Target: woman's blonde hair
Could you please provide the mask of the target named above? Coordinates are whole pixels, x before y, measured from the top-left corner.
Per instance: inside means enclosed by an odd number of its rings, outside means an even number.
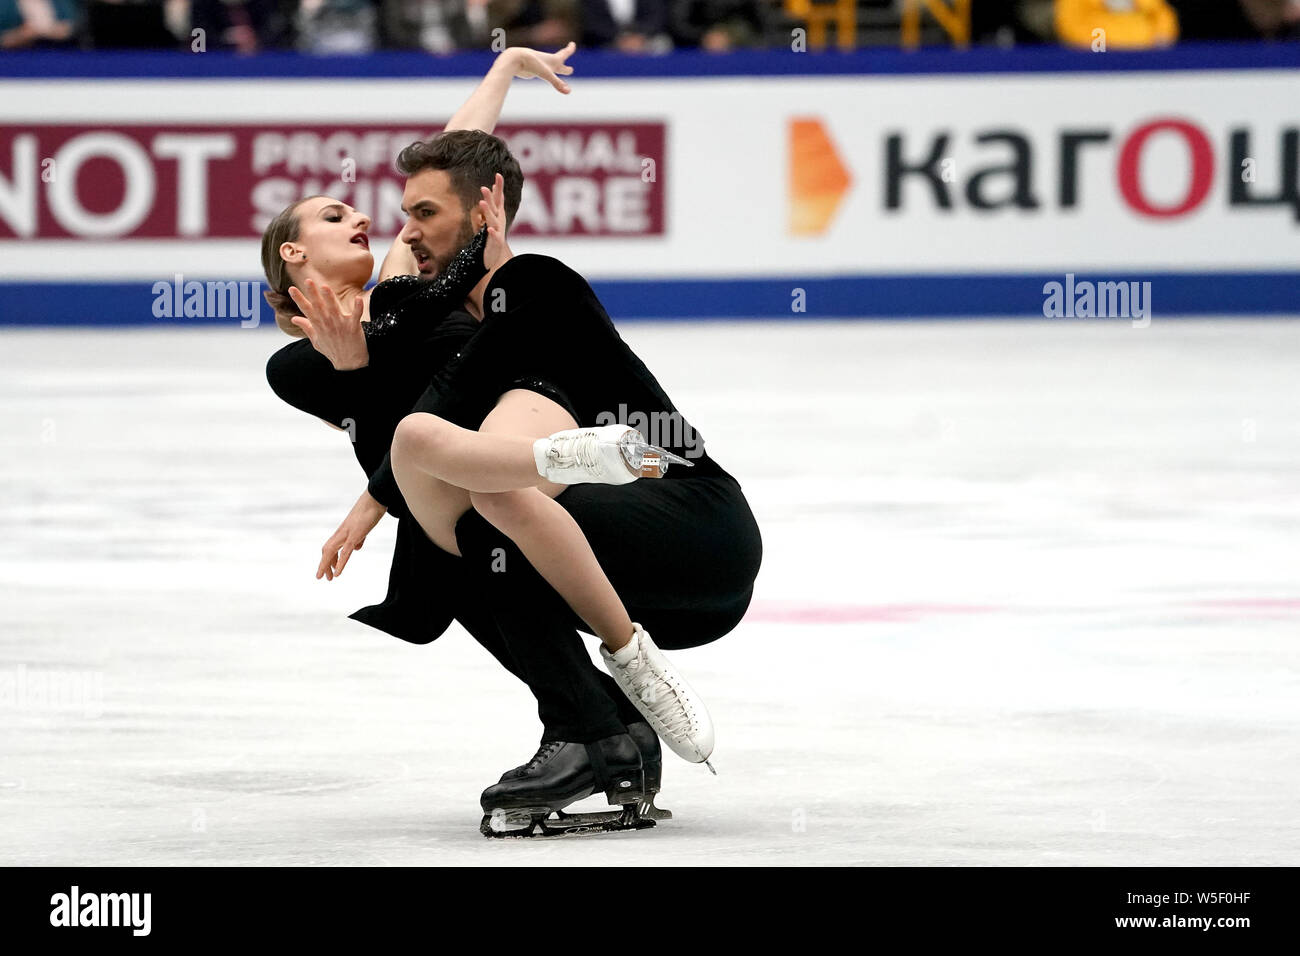
[[[287,293],[293,283],[288,270],[288,263],[281,257],[279,249],[283,243],[296,241],[300,233],[300,221],[297,211],[299,206],[309,198],[322,198],[313,196],[299,199],[273,218],[264,231],[261,242],[261,259],[269,290],[264,293],[264,298],[275,312],[276,323],[281,330],[294,337],[304,337],[303,330],[289,321],[287,316],[301,316],[303,313]]]

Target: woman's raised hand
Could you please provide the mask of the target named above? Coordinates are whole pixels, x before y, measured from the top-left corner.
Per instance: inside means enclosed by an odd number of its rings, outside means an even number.
[[[368,534],[375,527],[386,512],[386,508],[367,493],[363,493],[343,522],[322,548],[322,557],[318,567],[316,578],[324,577],[331,581],[341,574],[352,553],[361,549]]]
[[[488,229],[488,240],[484,250],[484,265],[490,271],[499,267],[512,257],[512,253],[505,240],[506,222],[503,175],[496,173],[493,188],[481,187],[483,197],[479,203],[479,207],[485,218],[485,223]]]
[[[564,62],[576,51],[576,43],[570,41],[565,47],[554,53],[546,53],[524,47],[512,47],[502,54],[513,54],[514,76],[520,78],[540,77],[550,83],[555,89],[566,94],[570,92],[570,87],[559,77],[573,74],[573,69]]]
[[[313,279],[305,282],[306,292],[296,287],[289,287],[289,295],[302,311],[304,316],[291,318],[292,323],[303,330],[315,349],[329,359],[336,370],[348,370],[360,368],[368,364],[369,357],[364,330],[361,323],[365,302],[359,294],[356,298],[350,314],[345,312],[337,297],[327,285],[317,286]]]

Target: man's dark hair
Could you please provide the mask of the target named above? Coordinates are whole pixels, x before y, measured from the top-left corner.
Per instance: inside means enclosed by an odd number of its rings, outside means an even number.
[[[439,134],[426,141],[418,141],[404,148],[397,157],[396,167],[407,178],[427,169],[446,170],[450,175],[452,187],[459,195],[466,213],[472,210],[482,198],[480,187],[493,185],[495,176],[499,171],[504,179],[504,194],[507,229],[512,224],[520,202],[523,180],[521,168],[502,139],[478,130],[456,130]]]

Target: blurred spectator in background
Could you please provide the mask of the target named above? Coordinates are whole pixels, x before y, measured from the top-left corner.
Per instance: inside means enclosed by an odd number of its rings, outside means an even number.
[[[670,31],[673,42],[679,47],[698,48],[712,52],[724,52],[738,48],[765,47],[771,34],[773,18],[769,0],[671,0]]]
[[[667,25],[668,0],[579,0],[580,46],[591,48],[613,48],[626,53],[663,52],[671,48],[671,41],[666,33]]]
[[[1054,0],[974,0],[971,9],[971,38],[975,44],[1008,47],[1020,44],[1038,44],[1055,41],[1054,17]]]
[[[385,47],[422,49],[434,53],[450,53],[460,49],[488,49],[491,42],[488,0],[384,0],[381,10],[381,36]]]
[[[298,49],[315,54],[363,54],[376,49],[378,37],[378,19],[375,7],[370,0],[300,0],[296,26]]]
[[[607,48],[629,53],[659,53],[675,46],[717,52],[768,45],[784,27],[803,23],[787,17],[781,0],[0,0],[0,49],[78,44],[95,48],[213,49],[253,53],[263,49],[294,48],[317,54],[363,54],[380,47],[422,49],[432,53],[500,49],[509,44],[554,50],[575,39],[586,48]],[[1055,42],[1091,49],[1104,29],[1107,49],[1140,49],[1167,45],[1178,40],[1246,40],[1262,38],[1300,40],[1300,0],[972,0],[971,33],[974,43],[1004,46]]]
[[[1065,45],[1091,49],[1145,49],[1172,45],[1179,38],[1178,17],[1166,0],[1056,0],[1056,27],[1058,39]],[[1096,47],[1099,42],[1105,46]]]
[[[169,23],[175,33],[184,37],[192,37],[192,30],[203,29],[206,49],[224,49],[249,54],[259,50],[292,45],[292,28],[298,0],[189,0],[179,5],[189,7],[188,23],[181,9],[179,19],[169,7]]]
[[[178,40],[167,28],[163,0],[86,0],[85,39],[89,46],[96,48],[166,49],[178,47]]]
[[[0,49],[14,49],[36,46],[51,46],[69,43],[73,40],[79,11],[77,4],[71,0],[0,0]]]
[[[1282,18],[1282,25],[1279,35],[1292,40],[1300,40],[1300,0],[1289,0],[1284,8]]]
[[[489,19],[492,26],[505,28],[505,45],[550,49],[561,47],[578,37],[577,14],[577,0],[492,0],[489,7]]]
[[[1297,22],[1300,18],[1300,3],[1295,0],[1169,0],[1178,12],[1184,38],[1190,40],[1243,40],[1264,37],[1283,38],[1295,38]]]

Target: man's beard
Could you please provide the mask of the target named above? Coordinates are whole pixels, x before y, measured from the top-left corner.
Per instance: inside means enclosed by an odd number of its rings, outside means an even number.
[[[431,253],[431,257],[435,265],[434,278],[443,274],[453,259],[474,239],[476,232],[473,228],[470,218],[467,214],[461,222],[460,230],[456,238],[454,251],[444,256],[441,256]]]

